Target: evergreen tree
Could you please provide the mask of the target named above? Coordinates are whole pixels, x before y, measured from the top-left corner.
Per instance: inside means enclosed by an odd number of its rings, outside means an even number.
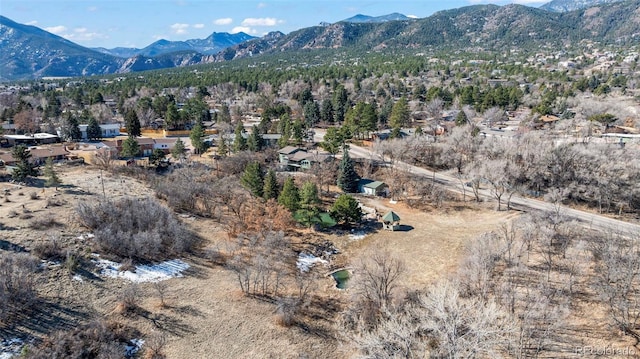
[[[186,150],[184,142],[179,138],[178,138],[175,143],[173,149],[172,147],[171,153],[172,157],[179,160],[183,158],[186,152]]]
[[[320,109],[315,101],[310,101],[305,104],[303,110],[305,123],[307,127],[312,127],[320,121]]]
[[[359,177],[355,170],[355,166],[353,161],[350,157],[348,149],[346,145],[343,148],[343,155],[341,160],[339,164],[338,173],[337,184],[340,189],[344,192],[349,193],[354,193],[358,191],[358,183]]]
[[[133,137],[137,137],[141,136],[141,125],[139,119],[135,110],[130,108],[125,114],[125,125],[127,130],[128,136]]]
[[[300,204],[302,208],[311,209],[316,209],[321,202],[318,193],[318,189],[316,184],[312,182],[305,182],[300,190]]]
[[[123,142],[122,146],[122,150],[120,155],[123,157],[129,157],[133,158],[138,155],[140,151],[140,147],[138,142],[134,137],[130,136],[128,136],[126,140]]]
[[[333,155],[337,154],[343,145],[345,140],[338,128],[334,127],[329,127],[326,131],[323,142],[319,144],[323,149]]]
[[[295,212],[299,207],[300,203],[299,192],[296,186],[292,177],[289,177],[285,182],[281,193],[278,198],[278,203],[284,206],[292,212]]]
[[[227,141],[222,133],[219,133],[218,137],[217,146],[217,153],[219,156],[226,157],[229,153],[229,149],[227,143]]]
[[[149,157],[149,163],[154,166],[158,167],[161,163],[166,157],[166,155],[164,151],[160,149],[154,149],[152,153]]]
[[[234,139],[233,148],[234,152],[238,152],[242,151],[247,150],[247,140],[245,139],[243,135],[244,131],[243,123],[239,120],[234,132],[235,136]]]
[[[332,123],[333,121],[333,107],[332,103],[329,99],[325,99],[322,103],[322,104],[320,112],[320,120],[326,123]]]
[[[309,227],[316,223],[321,223],[322,221],[319,215],[319,205],[321,202],[318,193],[318,189],[315,183],[311,182],[305,182],[300,190],[300,208],[295,213],[296,220]]]
[[[176,129],[179,125],[181,121],[180,119],[180,115],[175,104],[172,102],[167,105],[166,109],[165,118],[165,129],[170,130]]]
[[[46,178],[45,185],[49,187],[55,187],[57,191],[57,187],[62,183],[59,177],[55,171],[53,167],[53,160],[49,157],[46,161],[45,163],[44,174]]]
[[[247,147],[250,151],[257,152],[262,150],[264,146],[264,140],[261,133],[256,125],[253,125],[251,134],[250,135],[247,141]]]
[[[261,167],[259,162],[252,162],[247,165],[243,174],[241,178],[241,183],[246,189],[250,191],[253,196],[258,197],[262,197],[264,188],[264,178]]]
[[[32,155],[28,149],[25,145],[16,145],[12,150],[12,156],[16,161],[16,165],[12,173],[12,178],[18,182],[22,182],[26,180],[29,176],[35,176],[37,172],[34,165],[30,161]]]
[[[469,123],[468,118],[464,110],[460,110],[456,117],[455,122],[457,126],[463,126]]]
[[[406,126],[408,124],[410,115],[408,103],[405,97],[401,97],[393,106],[389,119],[389,123],[391,127],[397,127],[401,128]]]
[[[203,138],[205,134],[204,129],[201,122],[197,122],[193,128],[190,133],[190,137],[191,143],[197,154],[201,154],[205,152],[207,148],[207,144],[204,142]]]
[[[339,124],[343,122],[345,114],[349,107],[348,98],[348,94],[346,90],[343,85],[338,85],[334,94],[332,106],[333,108],[333,121]]]
[[[65,124],[63,134],[66,140],[71,141],[78,141],[82,139],[82,134],[79,128],[78,120],[71,112],[67,112],[65,120]]]
[[[346,225],[355,224],[360,222],[362,217],[362,211],[356,199],[349,195],[343,194],[338,197],[331,209],[331,216],[336,222],[341,223]]]
[[[92,116],[89,119],[89,120],[86,132],[87,134],[87,138],[90,140],[100,140],[102,137],[102,131],[100,126],[97,120]]]
[[[275,171],[270,169],[267,174],[264,180],[263,197],[266,200],[273,199],[277,199],[279,194],[279,187]]]

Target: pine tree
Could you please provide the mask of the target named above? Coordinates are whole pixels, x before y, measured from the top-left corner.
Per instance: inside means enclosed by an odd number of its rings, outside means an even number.
[[[64,136],[66,140],[77,141],[82,139],[82,134],[79,128],[78,120],[71,112],[67,112],[65,120]]]
[[[350,157],[347,146],[343,146],[343,155],[339,165],[337,183],[338,187],[344,192],[349,193],[353,193],[357,192],[358,188],[358,183],[359,177],[355,170],[355,166],[353,161]]]
[[[460,110],[457,115],[455,121],[456,125],[458,126],[462,126],[466,125],[469,121],[468,122],[468,118],[464,110]]]
[[[311,209],[316,209],[321,202],[318,193],[318,189],[316,184],[312,182],[305,182],[300,190],[300,204],[302,208]]]
[[[236,127],[234,140],[233,147],[234,152],[238,152],[242,151],[247,150],[247,141],[244,137],[243,135],[244,129],[243,125],[241,121],[239,121]]]
[[[227,141],[222,133],[219,133],[219,137],[217,143],[217,154],[222,157],[226,157],[229,153],[229,149],[227,143]]]
[[[125,124],[127,132],[130,137],[137,137],[141,136],[141,125],[137,114],[134,109],[128,109],[125,115]]]
[[[197,122],[193,128],[190,133],[190,137],[191,143],[197,154],[201,154],[205,152],[207,148],[207,146],[203,139],[205,133],[201,122]]]
[[[46,178],[45,185],[49,187],[55,187],[57,191],[57,187],[62,183],[60,179],[55,171],[53,167],[53,163],[52,158],[48,157],[45,163],[44,174]]]
[[[299,208],[300,204],[300,200],[298,188],[296,186],[292,177],[289,177],[285,182],[281,193],[278,198],[278,203],[284,206],[292,212],[295,212]]]
[[[266,200],[273,199],[277,199],[279,194],[279,187],[275,171],[271,169],[268,171],[266,176],[264,180],[263,197]]]
[[[98,122],[94,117],[90,117],[89,120],[86,132],[87,134],[87,138],[90,140],[98,140],[102,138],[102,131],[100,126]]]
[[[331,215],[333,219],[340,223],[348,225],[360,222],[362,215],[362,211],[357,201],[353,197],[349,195],[344,194],[339,196],[332,207],[331,211]]]
[[[179,138],[178,138],[175,143],[173,149],[172,147],[171,153],[172,157],[179,160],[183,158],[186,152],[186,150],[184,142]]]
[[[140,147],[138,142],[134,137],[130,136],[123,142],[122,147],[121,156],[127,158],[125,157],[129,157],[133,158],[138,155],[140,151]]]
[[[261,166],[259,162],[252,162],[247,165],[243,174],[241,178],[241,183],[246,189],[250,191],[253,196],[258,197],[263,197],[264,179]]]
[[[12,178],[18,182],[22,182],[26,180],[28,176],[33,176],[37,174],[35,167],[31,162],[31,154],[25,145],[18,145],[13,148],[12,153],[13,158],[16,160],[16,165],[12,173]]]
[[[251,134],[250,135],[247,142],[247,146],[250,151],[257,152],[262,150],[264,146],[264,140],[261,133],[256,125],[253,125]]]
[[[393,106],[389,119],[389,123],[391,127],[397,127],[401,128],[406,126],[408,124],[410,115],[408,103],[405,97],[401,97]]]

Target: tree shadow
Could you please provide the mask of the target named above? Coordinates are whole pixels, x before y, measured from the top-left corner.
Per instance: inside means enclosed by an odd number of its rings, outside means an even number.
[[[31,310],[22,310],[13,317],[10,325],[6,326],[0,326],[0,338],[24,338],[36,336],[44,336],[60,330],[69,330],[76,327],[83,321],[89,317],[89,313],[82,310],[70,308],[56,303],[45,301],[39,301],[31,306]]]
[[[0,239],[0,250],[10,251],[18,253],[27,252],[27,249],[21,245],[15,244],[6,240]],[[3,227],[2,230],[15,230],[15,228],[10,229],[7,227]]]

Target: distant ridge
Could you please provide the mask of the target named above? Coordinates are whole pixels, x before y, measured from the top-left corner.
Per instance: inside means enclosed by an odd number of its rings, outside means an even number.
[[[548,11],[561,12],[568,12],[587,8],[598,5],[605,4],[609,4],[619,2],[624,0],[554,0],[541,6],[540,8]]]
[[[384,15],[375,17],[366,15],[358,14],[342,21],[346,22],[355,23],[378,23],[390,21],[409,20],[410,18],[402,14],[398,13],[391,13],[393,14]]]

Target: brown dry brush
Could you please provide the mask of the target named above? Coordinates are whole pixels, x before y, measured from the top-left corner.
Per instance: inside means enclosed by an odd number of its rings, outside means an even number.
[[[132,258],[137,260],[150,261],[160,260],[191,251],[198,245],[198,238],[181,224],[169,209],[152,198],[132,198],[128,197],[116,201],[106,200],[101,200],[97,202],[80,202],[75,209],[82,224],[93,231],[95,236],[94,241],[98,250],[122,258]]]
[[[34,346],[30,346],[26,351],[25,358],[30,359],[67,358],[90,359],[94,358],[111,359],[118,359],[122,358],[125,351],[125,347],[131,339],[139,337],[140,333],[134,329],[117,322],[94,321],[89,323],[67,331],[58,331],[45,338],[42,342]]]
[[[22,253],[0,253],[0,326],[11,323],[17,315],[30,311],[38,301],[36,289],[36,273],[39,269],[39,261],[34,257],[28,254]]]

